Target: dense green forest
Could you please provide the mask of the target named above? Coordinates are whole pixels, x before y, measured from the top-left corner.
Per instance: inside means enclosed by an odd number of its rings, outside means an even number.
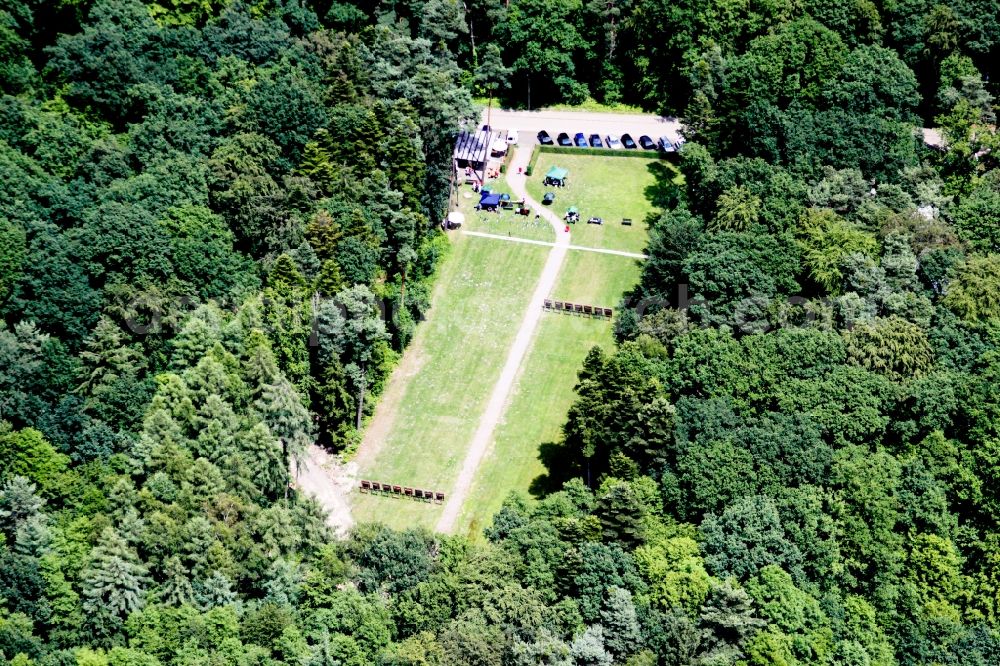
[[[1000,655],[1000,187],[991,76],[1000,37],[999,5],[989,0],[723,3],[691,0],[344,3],[321,0],[6,0],[0,12],[0,659],[19,666],[378,665],[572,666],[998,664]],[[445,207],[452,136],[482,94],[521,106],[596,99],[682,115],[688,141],[678,158],[685,186],[662,183],[642,280],[615,321],[618,349],[588,356],[562,441],[542,445],[550,470],[541,499],[511,498],[479,541],[365,525],[341,542],[330,537],[319,508],[289,488],[289,468],[310,442],[348,451],[428,302],[435,266],[448,244],[433,225]],[[946,150],[924,147],[918,126],[942,127]]]

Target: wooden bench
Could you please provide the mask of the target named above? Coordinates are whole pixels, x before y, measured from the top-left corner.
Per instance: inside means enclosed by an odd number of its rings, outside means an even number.
[[[610,318],[611,318],[613,314],[613,310],[610,308],[605,308],[603,309],[604,313],[604,316]]]
[[[411,487],[366,480],[360,480],[359,485],[361,492],[394,494],[422,501],[440,503],[444,502],[446,496],[444,492],[428,490]]]
[[[547,310],[552,309],[553,305],[553,301],[548,299],[544,299],[543,302],[543,308]]]

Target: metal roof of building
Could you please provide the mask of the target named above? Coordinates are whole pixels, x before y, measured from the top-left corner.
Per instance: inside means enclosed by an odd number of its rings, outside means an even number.
[[[454,152],[454,158],[458,160],[465,160],[471,162],[486,162],[489,156],[489,149],[494,138],[499,136],[498,132],[479,131],[475,132],[460,132],[456,140]]]

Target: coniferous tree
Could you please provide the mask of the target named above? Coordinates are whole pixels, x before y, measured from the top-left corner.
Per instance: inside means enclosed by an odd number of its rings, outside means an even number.
[[[191,602],[194,597],[194,590],[187,571],[181,560],[178,556],[171,556],[164,565],[164,573],[165,579],[159,590],[159,599],[164,603],[171,606],[180,606]]]
[[[21,521],[17,526],[15,534],[14,552],[39,559],[50,552],[53,535],[49,525],[49,517],[43,513],[39,512]]]
[[[640,652],[642,645],[641,629],[631,593],[627,590],[614,586],[607,591],[607,596],[601,616],[601,624],[605,632],[605,645],[608,651],[620,662],[630,655]]]
[[[196,416],[197,437],[192,441],[192,453],[205,457],[215,464],[219,464],[228,457],[238,453],[238,440],[241,430],[239,419],[230,405],[219,396],[212,394],[201,405]]]
[[[44,499],[36,495],[36,486],[23,476],[13,476],[0,490],[0,519],[5,530],[12,533],[22,524],[38,515],[45,503]]]
[[[264,386],[260,396],[254,404],[272,435],[281,442],[286,463],[293,461],[298,465],[303,458],[309,445],[313,441],[312,432],[312,420],[308,410],[304,406],[295,388],[285,379],[280,379],[275,383]]]
[[[264,423],[257,423],[241,437],[242,457],[246,460],[248,471],[257,489],[266,497],[276,499],[288,485],[288,469],[281,442],[275,437]]]
[[[214,571],[207,578],[197,584],[195,588],[195,597],[200,607],[206,610],[213,608],[235,604],[238,600],[237,594],[232,588],[232,581],[222,573]]]
[[[605,646],[604,631],[600,625],[595,625],[588,628],[574,639],[570,647],[571,654],[577,666],[612,666],[614,659]]]
[[[735,588],[729,581],[713,585],[709,592],[709,596],[699,614],[699,625],[702,633],[701,660],[706,663],[727,663],[742,657],[742,649],[747,639],[766,623],[753,615],[752,600],[743,588]]]
[[[141,562],[136,553],[113,528],[108,527],[102,531],[98,545],[92,551],[89,564],[82,575],[83,609],[87,617],[87,623],[98,640],[102,642],[112,641],[120,631],[129,614],[142,608],[145,602],[145,593],[150,581],[147,569]]]

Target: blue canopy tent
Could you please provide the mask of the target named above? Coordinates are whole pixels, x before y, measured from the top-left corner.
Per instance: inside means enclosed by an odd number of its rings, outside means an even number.
[[[496,194],[488,193],[482,195],[479,205],[479,209],[496,209],[500,202],[500,195]]]

